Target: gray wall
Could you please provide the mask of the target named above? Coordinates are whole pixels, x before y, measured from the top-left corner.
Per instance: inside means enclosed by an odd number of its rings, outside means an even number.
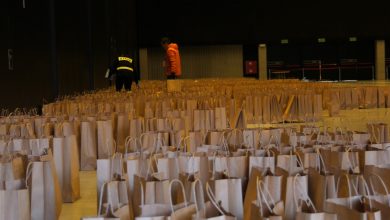
[[[180,44],[179,47],[182,65],[182,78],[205,78],[209,77],[213,78],[234,77],[241,77],[243,72],[243,66],[242,45],[230,45],[208,46],[186,46],[180,47]],[[144,79],[150,79],[154,80],[159,79],[165,79],[164,70],[162,66],[162,62],[164,59],[164,52],[162,48],[147,48],[147,62],[140,61],[143,65],[141,68],[141,77]]]

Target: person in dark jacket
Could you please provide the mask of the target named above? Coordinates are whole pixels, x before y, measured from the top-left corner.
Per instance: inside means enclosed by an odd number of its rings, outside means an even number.
[[[121,91],[124,85],[126,91],[130,91],[131,89],[132,82],[134,82],[138,85],[138,78],[134,68],[134,60],[129,56],[127,56],[122,54],[116,58],[106,74],[106,78],[111,78],[115,75],[115,81],[116,91]]]

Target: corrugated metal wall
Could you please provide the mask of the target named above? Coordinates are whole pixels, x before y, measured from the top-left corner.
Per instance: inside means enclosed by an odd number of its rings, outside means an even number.
[[[211,77],[215,78],[228,77],[241,77],[243,73],[242,45],[224,45],[222,46],[197,46],[179,47],[182,63],[182,78],[202,78]],[[148,48],[147,52],[148,62],[147,78],[151,80],[164,79],[165,77],[163,73],[162,61],[164,60],[164,52],[162,48]],[[143,71],[141,66],[141,75]]]

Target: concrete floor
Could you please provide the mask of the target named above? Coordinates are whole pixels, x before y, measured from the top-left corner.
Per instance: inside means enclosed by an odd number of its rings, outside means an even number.
[[[340,115],[336,117],[329,117],[327,112],[324,111],[324,119],[316,123],[319,125],[333,128],[338,126],[343,128],[347,127],[356,131],[365,131],[367,122],[383,122],[390,123],[390,109],[357,109],[353,110],[344,110],[340,111]],[[80,171],[81,195],[81,199],[73,203],[63,204],[62,214],[61,212],[60,220],[76,220],[83,216],[92,216],[96,215],[96,206],[97,202],[96,187],[96,172],[92,171]],[[283,124],[286,126],[292,124]],[[301,124],[293,124],[298,126]],[[255,128],[255,125],[251,126]]]

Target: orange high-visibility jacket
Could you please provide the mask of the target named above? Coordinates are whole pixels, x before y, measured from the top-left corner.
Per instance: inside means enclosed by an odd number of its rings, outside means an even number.
[[[169,74],[174,73],[176,77],[181,75],[181,63],[180,56],[178,48],[178,45],[174,43],[170,43],[166,52],[165,63],[165,74],[167,75],[171,75]]]

